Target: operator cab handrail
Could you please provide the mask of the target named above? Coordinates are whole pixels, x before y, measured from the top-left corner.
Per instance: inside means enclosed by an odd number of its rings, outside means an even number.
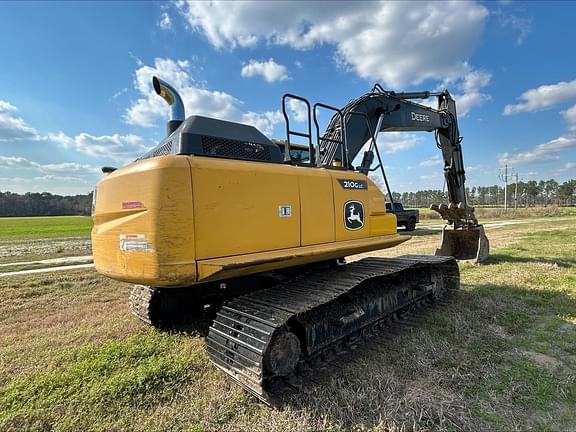
[[[284,163],[295,163],[291,156],[291,137],[296,136],[306,138],[309,151],[309,163],[296,162],[299,165],[323,167],[345,170],[354,170],[349,159],[349,154],[346,136],[345,118],[342,110],[326,104],[317,102],[312,107],[308,99],[291,93],[287,93],[282,96],[282,113],[285,119],[286,133],[286,140],[284,146]],[[317,116],[319,108],[332,111],[338,116],[340,125],[341,137],[340,139],[325,137],[320,135],[320,127]],[[291,99],[298,100],[306,105],[307,115],[307,133],[291,129],[290,124],[290,118],[287,111],[286,102]],[[339,145],[341,150],[341,166],[330,164],[323,165],[320,155],[320,147],[322,142]],[[316,130],[316,147],[312,139],[311,122],[313,118]]]
[[[341,164],[343,169],[349,169],[350,165],[348,159],[348,151],[346,142],[346,138],[344,116],[341,110],[332,106],[317,102],[313,107],[313,119],[315,124],[318,148],[320,154],[321,143],[322,141],[340,145],[341,151]],[[335,139],[324,137],[320,138],[320,129],[317,117],[318,108],[321,108],[335,112],[338,116],[340,120],[341,139]],[[318,157],[317,165],[322,166],[321,157]]]
[[[311,107],[310,102],[305,98],[291,93],[287,93],[282,96],[282,113],[285,120],[287,140],[286,138],[284,157],[284,163],[290,163],[292,162],[290,150],[291,150],[291,136],[297,136],[309,139],[308,140],[309,154],[309,163],[314,166],[316,161],[314,145],[312,141],[311,120]],[[301,132],[290,129],[290,120],[286,108],[286,100],[290,99],[297,100],[304,103],[307,108],[307,127],[308,133]]]

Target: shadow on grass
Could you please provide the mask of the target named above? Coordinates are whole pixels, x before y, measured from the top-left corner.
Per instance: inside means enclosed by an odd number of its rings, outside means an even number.
[[[491,254],[485,264],[515,263],[531,263],[552,265],[556,265],[563,268],[568,268],[576,266],[576,258],[559,258],[537,257],[526,257],[514,255],[504,254]]]
[[[402,235],[417,236],[423,236],[441,233],[442,229],[438,228],[439,229],[431,228],[417,228],[415,231],[398,230],[398,234]]]
[[[281,406],[306,411],[313,418],[323,419],[328,415],[332,423],[346,429],[362,425],[367,428],[382,427],[383,421],[396,426],[419,425],[415,428],[479,430],[494,426],[494,422],[471,414],[477,407],[476,389],[482,389],[494,396],[481,402],[482,409],[492,414],[500,430],[511,428],[514,424],[508,422],[508,409],[514,409],[516,419],[529,408],[538,386],[537,377],[530,374],[522,375],[513,384],[519,393],[516,403],[499,403],[499,398],[506,401],[508,389],[498,386],[511,365],[503,360],[503,352],[517,357],[511,337],[533,330],[536,324],[533,315],[537,304],[543,316],[556,313],[558,303],[568,310],[576,310],[576,299],[558,291],[525,289],[507,285],[478,285],[454,294],[451,303],[436,305],[419,311],[415,317],[391,326],[360,342],[357,349],[314,370],[311,381],[293,395],[286,397]],[[543,409],[554,410],[562,401],[562,394],[554,394],[544,401]],[[487,365],[498,365],[491,378],[486,370]],[[558,388],[562,388],[562,378],[558,376],[557,381]],[[504,329],[502,335],[494,331],[495,327]],[[465,373],[459,376],[459,369],[463,364]],[[534,419],[525,418],[525,427]],[[483,297],[493,301],[482,302]],[[542,302],[533,302],[536,297]]]
[[[521,370],[511,375],[509,371],[521,363],[531,362],[516,351],[512,338],[534,331],[536,315],[548,316],[576,310],[576,299],[557,291],[486,283],[479,285],[466,285],[447,303],[442,303],[418,310],[415,315],[391,325],[356,343],[354,350],[342,352],[326,361],[322,360],[311,370],[302,375],[294,390],[275,402],[277,408],[303,412],[319,424],[327,419],[337,428],[351,429],[359,426],[391,429],[414,425],[416,429],[462,430],[510,429],[517,426],[528,428],[539,414],[531,408],[538,389],[539,372]],[[193,320],[165,328],[169,331],[205,337],[220,305],[214,304]],[[542,402],[543,408],[552,412],[562,406],[562,397],[554,393]],[[563,388],[562,377],[547,378],[557,381],[549,388]],[[509,388],[515,389],[514,402],[510,402]],[[548,262],[543,257],[524,262]],[[494,262],[511,257],[495,255]],[[533,418],[523,416],[526,411],[534,412]],[[473,415],[479,408],[484,415]],[[501,328],[502,334],[495,332],[494,327]],[[509,363],[510,356],[516,363]]]
[[[199,336],[202,337],[207,337],[209,332],[209,328],[216,317],[216,313],[222,304],[217,305],[207,305],[201,312],[182,316],[172,321],[163,323],[157,327],[161,331],[173,334],[182,334],[193,337]]]

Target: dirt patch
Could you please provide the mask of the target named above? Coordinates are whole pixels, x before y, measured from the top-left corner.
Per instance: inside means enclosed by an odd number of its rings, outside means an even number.
[[[0,277],[5,277],[25,275],[39,273],[43,273],[61,271],[68,271],[78,269],[86,269],[94,267],[94,264],[90,263],[86,264],[74,264],[62,266],[49,267],[32,269],[22,270],[15,271],[11,272],[0,273]]]
[[[553,370],[559,367],[564,365],[563,362],[555,358],[545,354],[539,353],[532,351],[524,350],[520,350],[521,353],[527,357],[532,361],[538,365],[546,369]]]
[[[576,330],[576,324],[571,322],[564,322],[559,325],[559,329],[562,330],[569,330],[573,331]]]
[[[491,333],[498,337],[502,339],[506,339],[507,340],[512,339],[512,336],[501,326],[494,324],[489,324],[488,327]]]
[[[35,256],[50,255],[62,253],[65,255],[69,255],[82,253],[84,255],[91,254],[91,242],[89,238],[72,238],[68,239],[41,239],[35,240],[0,242],[0,259],[5,258],[19,258],[31,255]]]

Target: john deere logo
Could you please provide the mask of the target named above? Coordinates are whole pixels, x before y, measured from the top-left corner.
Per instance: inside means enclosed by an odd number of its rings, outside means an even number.
[[[361,229],[364,225],[364,211],[363,204],[358,201],[347,201],[344,205],[344,217],[345,227],[349,230],[356,230]]]

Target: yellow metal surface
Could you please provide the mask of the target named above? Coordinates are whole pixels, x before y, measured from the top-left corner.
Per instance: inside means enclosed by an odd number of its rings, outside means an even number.
[[[242,276],[253,273],[294,266],[322,260],[332,259],[377,249],[390,248],[408,240],[411,237],[395,234],[386,236],[376,237],[365,239],[358,239],[282,250],[224,258],[198,261],[198,278],[203,281],[227,279]]]
[[[369,222],[370,236],[376,236],[389,234],[397,231],[397,221],[396,216],[392,213],[387,214],[385,206],[385,198],[376,186],[372,184],[370,188],[370,205]],[[371,181],[369,183],[370,186]]]
[[[335,240],[338,241],[362,238],[396,233],[396,220],[395,215],[386,213],[384,196],[373,182],[363,174],[355,172],[339,170],[328,170],[332,178],[334,195],[335,215]],[[346,228],[344,219],[350,216],[349,212],[342,210],[346,203],[352,201],[357,201],[363,204],[365,219],[364,226],[356,230],[350,230]],[[352,182],[360,182],[365,181],[367,184],[367,189],[344,189],[338,180],[344,180]]]
[[[106,176],[98,184],[92,236],[94,260],[98,271],[115,279],[161,287],[186,286],[209,280],[224,279],[257,272],[335,258],[393,246],[409,238],[397,236],[395,215],[385,213],[384,197],[372,181],[362,174],[343,170],[192,156],[177,155],[157,157],[133,163]],[[355,231],[345,227],[346,205],[349,201],[360,201],[364,210],[363,226]],[[344,188],[339,179],[366,183],[366,187],[358,189]]]
[[[196,259],[205,259],[300,246],[300,212],[299,191],[297,171],[288,166],[278,164],[251,162],[203,157],[189,157],[192,171],[192,180],[194,192],[194,226],[196,241]],[[279,217],[280,206],[291,207],[291,217]]]
[[[124,281],[162,286],[181,285],[196,282],[196,268],[193,225],[192,189],[189,164],[186,158],[175,156],[163,156],[133,163],[106,176],[97,185],[97,196],[93,219],[92,245],[96,269],[107,276]]]
[[[297,171],[301,173],[298,177],[299,179],[299,184],[301,208],[301,240],[300,244],[304,246],[323,243],[333,242],[335,239],[334,210],[334,206],[331,176],[327,170],[313,169],[300,167]]]

